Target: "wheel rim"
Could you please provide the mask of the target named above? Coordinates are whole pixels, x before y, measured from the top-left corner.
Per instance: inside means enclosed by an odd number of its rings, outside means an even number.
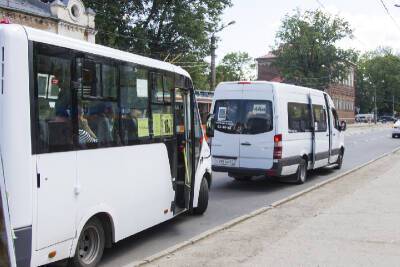
[[[88,265],[90,264],[96,259],[100,249],[100,236],[99,232],[97,228],[93,226],[88,226],[84,231],[79,241],[78,247],[78,251],[79,259],[83,264]]]

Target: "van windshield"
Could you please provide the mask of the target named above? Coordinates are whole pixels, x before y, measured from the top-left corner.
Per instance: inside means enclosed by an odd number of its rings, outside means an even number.
[[[263,100],[218,100],[215,104],[214,113],[216,120],[215,129],[218,131],[231,134],[247,134],[251,135],[255,134],[259,134],[272,131],[273,125],[272,102]]]

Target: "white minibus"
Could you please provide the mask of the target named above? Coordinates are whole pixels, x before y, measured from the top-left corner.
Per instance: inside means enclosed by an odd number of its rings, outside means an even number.
[[[18,266],[39,266],[68,258],[73,266],[94,266],[99,263],[104,249],[116,242],[186,212],[203,214],[208,206],[208,193],[211,182],[211,154],[203,133],[191,79],[188,73],[180,68],[167,63],[101,46],[22,26],[9,24],[0,26],[0,58],[1,62],[0,119],[1,178],[4,179],[9,222]]]
[[[335,164],[336,168],[341,168],[345,149],[343,132],[346,127],[345,122],[339,123],[339,118],[332,101],[328,94],[318,90],[280,83],[264,82],[227,82],[219,84],[216,88],[207,129],[209,136],[213,136],[211,141],[212,163],[212,170],[219,172],[228,172],[228,175],[238,180],[247,180],[254,176],[264,175],[276,177],[288,177],[285,179],[298,183],[304,183],[306,179],[308,170]]]

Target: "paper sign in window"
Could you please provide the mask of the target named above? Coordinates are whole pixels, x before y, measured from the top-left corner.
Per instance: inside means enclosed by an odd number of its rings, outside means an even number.
[[[256,114],[266,114],[267,110],[267,106],[264,104],[255,104],[253,107],[253,113]]]
[[[227,112],[227,108],[225,107],[219,107],[218,114],[218,121],[225,121],[226,119]]]
[[[137,97],[143,98],[147,98],[148,96],[148,81],[143,79],[137,79]]]
[[[161,114],[161,135],[173,135],[173,118],[172,114]]]
[[[156,136],[161,136],[161,114],[153,114],[153,135]]]
[[[139,138],[144,137],[148,137],[149,135],[149,127],[148,118],[139,118],[137,119],[138,125],[138,136]]]

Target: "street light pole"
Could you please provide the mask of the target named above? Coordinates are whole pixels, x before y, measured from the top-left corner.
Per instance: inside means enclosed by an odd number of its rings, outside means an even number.
[[[210,89],[213,90],[215,89],[216,83],[216,42],[217,38],[216,38],[215,34],[221,31],[227,27],[236,23],[235,21],[232,21],[227,24],[222,26],[218,29],[217,29],[212,33],[211,38],[210,52],[211,56],[211,74]]]

